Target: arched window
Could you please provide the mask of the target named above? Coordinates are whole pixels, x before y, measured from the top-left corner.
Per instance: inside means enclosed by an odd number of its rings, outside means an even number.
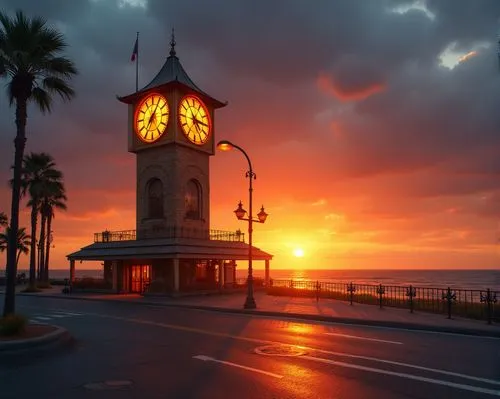
[[[201,188],[199,182],[193,179],[188,181],[186,189],[185,200],[186,218],[196,220],[201,219]]]
[[[163,186],[162,182],[158,179],[154,178],[149,181],[147,186],[148,204],[148,218],[164,218],[163,203]]]

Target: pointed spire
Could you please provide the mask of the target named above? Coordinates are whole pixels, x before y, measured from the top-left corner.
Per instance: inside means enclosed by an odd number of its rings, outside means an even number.
[[[175,36],[174,28],[172,28],[172,32],[170,44],[171,46],[170,52],[170,56],[176,56],[175,45],[176,45]]]

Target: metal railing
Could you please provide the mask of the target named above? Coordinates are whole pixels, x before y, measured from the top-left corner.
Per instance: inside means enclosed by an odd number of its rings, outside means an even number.
[[[188,228],[180,226],[168,226],[155,233],[155,237],[162,238],[178,238],[201,239],[205,239],[221,241],[240,242],[245,242],[245,234],[239,231],[229,231],[209,229],[204,229]],[[94,242],[97,243],[114,242],[136,240],[137,238],[136,230],[114,231],[106,231],[94,233]]]
[[[406,308],[412,311],[422,311],[446,314],[450,319],[453,315],[464,317],[485,320],[489,323],[500,322],[500,304],[496,302],[500,296],[500,292],[491,289],[477,290],[445,288],[385,285],[380,284],[376,285],[339,282],[326,282],[307,280],[292,280],[275,279],[270,281],[269,294],[274,295],[315,297],[317,301],[321,298],[326,298],[349,301],[351,305],[355,303],[372,304],[380,307],[384,306]]]
[[[98,233],[94,233],[94,242],[106,242],[123,241],[136,240],[136,230],[126,230],[124,231],[105,231]]]

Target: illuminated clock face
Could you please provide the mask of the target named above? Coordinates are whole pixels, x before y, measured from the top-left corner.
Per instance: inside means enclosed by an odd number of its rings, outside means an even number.
[[[164,96],[157,94],[151,94],[144,99],[137,108],[135,116],[135,129],[138,136],[142,141],[149,143],[154,142],[160,138],[166,129],[169,117],[169,109],[167,100]]]
[[[206,107],[200,99],[192,95],[188,95],[183,98],[179,106],[179,121],[183,132],[188,139],[194,144],[201,145],[207,142],[211,133],[211,123],[208,111]]]

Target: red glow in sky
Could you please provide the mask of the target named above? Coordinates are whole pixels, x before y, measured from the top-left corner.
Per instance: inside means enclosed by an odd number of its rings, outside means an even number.
[[[500,144],[499,125],[500,83],[495,51],[464,52],[466,61],[443,69],[439,56],[454,42],[459,49],[474,43],[494,43],[498,4],[491,4],[492,11],[480,7],[449,10],[439,1],[428,5],[432,18],[420,8],[397,13],[378,2],[326,2],[313,8],[306,2],[285,6],[279,0],[261,9],[252,2],[212,5],[187,1],[173,5],[157,0],[146,3],[85,2],[41,8],[36,1],[24,11],[42,15],[63,30],[70,44],[68,52],[82,72],[74,84],[78,97],[70,104],[55,103],[52,115],[42,116],[31,106],[29,110],[27,151],[50,152],[65,175],[69,200],[67,212],[55,214],[52,267],[67,268],[66,255],[92,242],[95,231],[135,229],[135,156],[127,152],[127,108],[115,99],[134,90],[136,65],[129,60],[139,30],[140,87],[152,80],[168,55],[171,26],[176,28],[177,54],[194,83],[216,98],[230,103],[215,115],[215,141],[227,139],[243,147],[250,156],[257,176],[253,190],[256,207],[263,204],[269,215],[267,223],[254,226],[254,245],[275,255],[271,268],[497,268],[500,209]],[[233,216],[239,199],[248,204],[247,162],[239,152],[218,152],[211,159],[211,229],[246,230],[246,225]],[[13,159],[14,115],[4,92],[0,96],[0,181],[9,181]],[[0,186],[0,210],[9,212],[11,195],[6,183]],[[29,209],[22,206],[21,226],[29,227]],[[23,256],[19,266],[26,270],[29,259]],[[6,10],[15,9],[18,3],[7,1]],[[6,256],[0,253],[1,266]]]

